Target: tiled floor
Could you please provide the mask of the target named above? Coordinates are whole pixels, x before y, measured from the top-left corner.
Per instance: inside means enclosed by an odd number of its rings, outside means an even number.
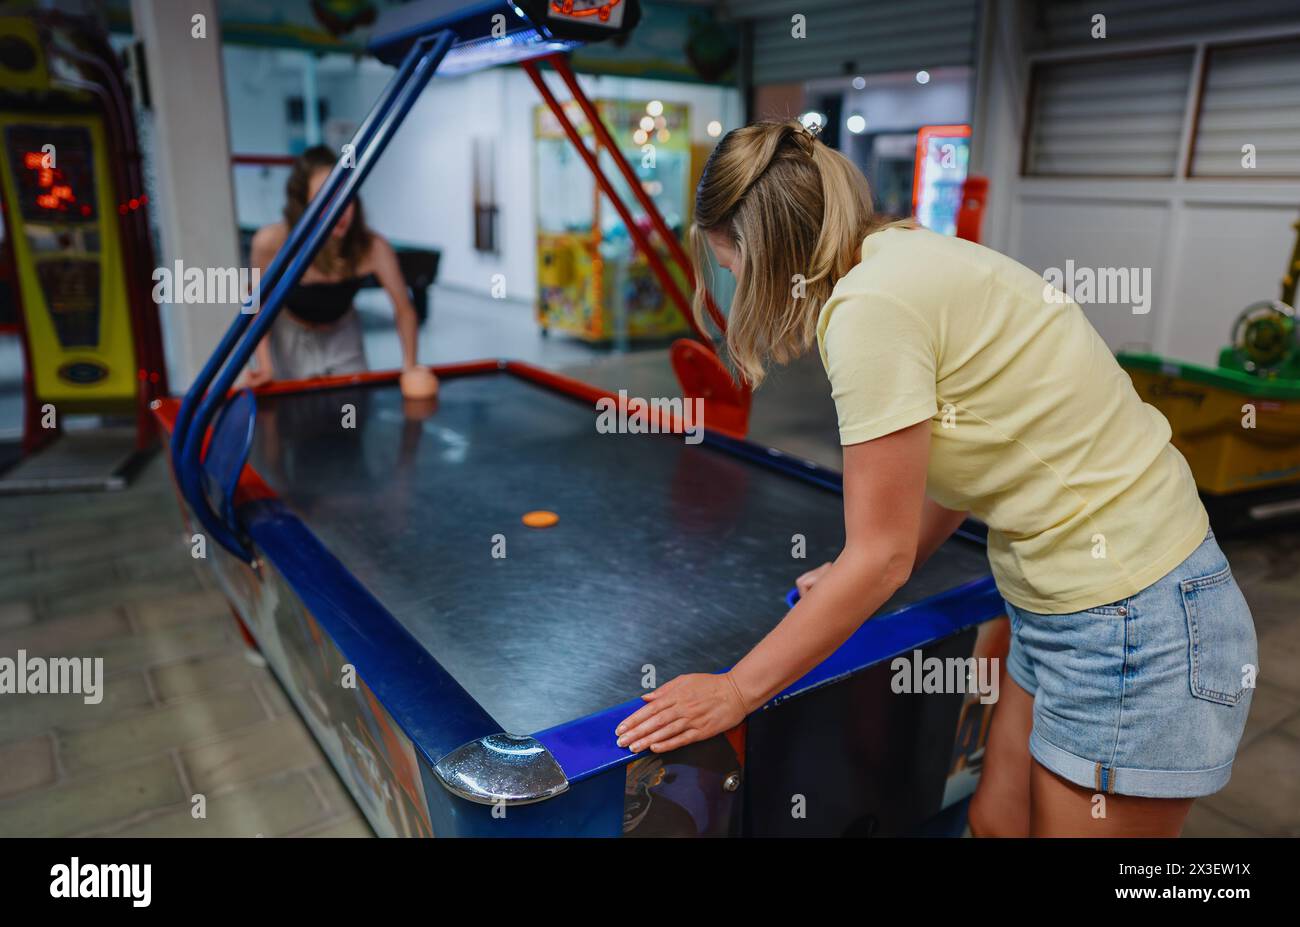
[[[164,462],[157,457],[131,489],[111,495],[0,497],[0,654],[103,656],[106,680],[103,702],[93,707],[72,696],[0,696],[0,834],[367,835],[370,831],[267,670],[250,661],[222,600],[189,556]],[[1256,616],[1263,667],[1250,722],[1231,782],[1223,792],[1197,803],[1188,822],[1187,835],[1300,835],[1300,532],[1224,543]],[[556,366],[599,385],[643,396],[672,395],[675,384],[663,350],[616,355],[537,335],[526,306],[435,296],[435,324],[422,337],[423,359],[434,361],[504,355]],[[834,467],[839,463],[834,411],[815,356],[775,374],[756,396],[751,431],[755,439]],[[367,337],[372,366],[390,366],[396,358],[393,336],[380,324]],[[196,795],[205,799],[205,816],[196,814]]]
[[[1260,657],[1260,677],[1245,735],[1228,786],[1220,793],[1195,803],[1185,832],[1188,836],[1275,835],[1300,836],[1300,530],[1244,539],[1231,539],[1221,542],[1255,617]]]
[[[190,557],[164,460],[159,455],[130,489],[116,494],[52,495],[0,498],[0,522],[4,528],[0,567],[0,655],[102,657],[104,677],[102,702],[91,705],[81,695],[0,695],[0,835],[159,834],[207,836],[329,834],[369,835],[369,829],[266,668],[250,661],[222,597],[204,586],[204,576]]]

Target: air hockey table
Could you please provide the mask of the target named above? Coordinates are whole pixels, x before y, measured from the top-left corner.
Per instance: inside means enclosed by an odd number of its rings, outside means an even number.
[[[227,401],[209,436],[203,462],[207,498],[256,553],[251,565],[212,543],[205,556],[243,628],[262,653],[377,833],[384,835],[879,835],[960,831],[963,803],[977,780],[992,709],[974,693],[900,691],[897,658],[965,660],[1005,655],[1006,622],[979,537],[955,536],[830,658],[727,734],[662,755],[634,755],[615,744],[614,728],[647,689],[682,673],[725,671],[783,617],[794,577],[842,549],[843,521],[838,474],[771,449],[709,431],[694,445],[679,434],[603,434],[596,429],[596,401],[611,394],[524,363],[486,361],[435,368],[443,387],[433,402],[404,401],[392,372],[277,385]],[[524,527],[520,516],[538,508],[556,512],[560,522],[547,530]],[[165,428],[176,418],[171,399],[156,409]]]

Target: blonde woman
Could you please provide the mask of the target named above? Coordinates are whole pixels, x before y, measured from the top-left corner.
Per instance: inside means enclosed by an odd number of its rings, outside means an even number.
[[[1178,835],[1194,798],[1215,792],[1227,783],[1251,699],[1257,654],[1252,617],[1211,531],[1188,466],[1171,443],[1167,420],[1143,402],[1077,304],[1057,298],[1034,272],[989,249],[872,215],[866,181],[847,159],[794,123],[758,123],[729,133],[711,156],[698,187],[693,238],[698,268],[705,268],[708,248],[737,281],[726,342],[733,364],[755,386],[771,360],[781,364],[817,343],[831,385],[843,448],[845,546],[836,560],[799,577],[800,601],[729,673],[682,675],[643,697],[646,704],[617,727],[618,743],[635,751],[665,751],[726,731],[834,652],[971,513],[987,523],[989,562],[1011,619],[1012,641],[969,824],[976,835]],[[1097,793],[1106,794],[1105,817],[1093,816]],[[698,311],[707,285],[702,272],[695,300]]]

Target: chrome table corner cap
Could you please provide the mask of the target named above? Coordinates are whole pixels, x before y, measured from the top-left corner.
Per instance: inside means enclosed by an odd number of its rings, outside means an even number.
[[[449,752],[435,764],[434,770],[443,786],[456,795],[476,803],[492,805],[503,801],[506,805],[521,805],[545,800],[566,791],[569,783],[562,769],[547,748],[531,736],[497,733],[465,744]]]

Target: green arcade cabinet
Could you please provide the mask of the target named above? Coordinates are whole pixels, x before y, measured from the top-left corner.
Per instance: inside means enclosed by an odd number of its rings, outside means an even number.
[[[1282,281],[1280,299],[1258,301],[1240,312],[1232,327],[1229,344],[1221,350],[1217,368],[1145,354],[1121,353],[1117,358],[1129,373],[1141,397],[1159,409],[1171,423],[1174,443],[1188,460],[1216,531],[1223,533],[1250,526],[1293,524],[1300,520],[1300,334],[1297,330],[1295,298],[1300,266],[1299,236]],[[1300,233],[1300,221],[1293,226]]]

